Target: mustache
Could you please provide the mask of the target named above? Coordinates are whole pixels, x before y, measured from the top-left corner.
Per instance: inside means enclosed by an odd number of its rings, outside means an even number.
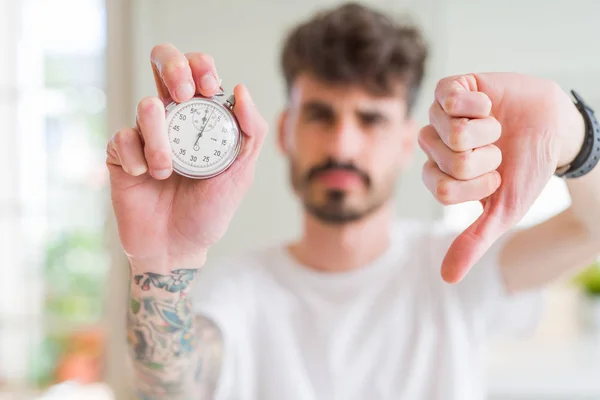
[[[320,174],[332,170],[340,169],[349,171],[355,173],[360,176],[367,187],[369,187],[371,183],[371,180],[368,174],[360,169],[352,163],[350,162],[343,163],[330,158],[323,163],[312,168],[307,172],[305,181],[308,183],[315,179]]]

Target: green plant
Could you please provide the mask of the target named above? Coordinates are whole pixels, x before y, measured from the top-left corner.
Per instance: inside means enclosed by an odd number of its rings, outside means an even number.
[[[577,275],[573,280],[576,285],[583,289],[586,294],[593,296],[600,296],[600,260],[598,260],[589,266]]]
[[[105,274],[107,270],[108,261],[101,230],[67,232],[60,235],[47,247],[44,275],[46,286],[45,308],[48,316],[56,317],[71,322],[92,322],[101,317]]]
[[[54,383],[57,363],[64,354],[72,340],[72,334],[81,328],[95,325],[102,316],[105,282],[109,261],[103,237],[102,229],[91,229],[85,229],[68,231],[55,235],[46,250],[43,274],[45,284],[44,311],[44,336],[31,356],[28,374],[30,382],[37,387],[44,387]]]

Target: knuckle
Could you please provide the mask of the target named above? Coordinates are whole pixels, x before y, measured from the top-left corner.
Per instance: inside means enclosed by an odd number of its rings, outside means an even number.
[[[153,47],[151,51],[151,57],[154,58],[158,57],[161,54],[173,48],[172,44],[168,42],[164,42],[158,44],[154,46]]]
[[[428,160],[424,162],[422,168],[422,178],[425,180],[432,172],[433,166],[433,162],[429,160]]]
[[[435,116],[435,112],[436,108],[437,108],[435,103],[432,103],[429,108],[428,111],[428,117],[430,122],[434,120]]]
[[[440,79],[442,80],[438,80],[438,81],[435,88],[435,92],[440,92],[443,87],[444,83],[444,79]]]
[[[425,126],[419,130],[418,138],[422,141],[426,143],[428,143],[435,139],[439,138],[440,136],[438,132],[434,126],[430,124]]]
[[[115,146],[117,149],[121,149],[127,147],[132,141],[131,135],[129,134],[129,130],[125,129],[119,129],[121,130],[117,131],[113,137],[113,141]]]
[[[418,132],[417,141],[417,142],[421,148],[424,148],[424,145],[426,141],[425,132],[424,134],[424,129],[422,129]]]
[[[146,156],[148,164],[152,165],[153,168],[165,169],[169,167],[171,160],[170,153],[161,149],[159,150],[149,150]]]
[[[494,192],[497,188],[499,184],[499,175],[496,173],[492,173],[487,177],[485,185],[486,189],[486,193],[490,194]]]
[[[214,57],[208,54],[204,53],[194,53],[193,58],[196,62],[207,65],[212,66],[216,63],[215,62]]]
[[[106,158],[108,159],[112,158],[116,158],[116,152],[114,148],[114,137],[107,143],[106,150]]]
[[[479,92],[481,97],[482,97],[482,103],[487,113],[491,112],[493,105],[491,98],[486,94],[482,92]]]
[[[472,158],[469,152],[463,152],[459,153],[455,153],[452,161],[450,167],[450,174],[457,179],[465,180],[471,177],[470,173],[472,169],[470,165],[472,161]]]
[[[452,205],[452,192],[451,183],[447,180],[439,180],[436,185],[435,190],[435,196],[439,202],[445,205]]]
[[[419,146],[422,150],[427,152],[429,147],[430,137],[429,132],[428,134],[427,129],[421,129],[418,134],[417,141]]]
[[[492,129],[494,134],[493,139],[494,139],[493,142],[494,142],[499,139],[501,135],[502,129],[501,123],[495,118],[492,118]]]
[[[203,74],[209,73],[213,75],[217,78],[217,73],[214,59],[211,55],[204,53],[187,53],[186,56],[191,71],[193,76],[200,79],[200,75],[205,75]]]
[[[137,110],[137,114],[141,116],[146,116],[150,114],[161,107],[163,106],[160,100],[154,97],[149,96],[144,98],[138,103]]]
[[[449,146],[452,150],[457,151],[464,151],[468,150],[467,128],[469,121],[467,118],[456,118],[451,121],[451,130],[449,136]]]
[[[452,78],[454,77],[446,77],[441,79],[437,82],[437,84],[435,90],[436,92],[440,93],[452,82]]]
[[[164,80],[169,82],[177,80],[182,78],[186,74],[189,69],[189,65],[186,59],[175,58],[177,59],[172,59],[167,62],[162,69],[162,76]]]
[[[501,165],[503,157],[502,152],[497,146],[492,146],[492,158],[494,161],[494,169],[498,168]]]
[[[457,106],[459,99],[459,94],[461,93],[456,91],[454,92],[449,93],[444,101],[444,108],[447,114],[454,114],[457,108]]]

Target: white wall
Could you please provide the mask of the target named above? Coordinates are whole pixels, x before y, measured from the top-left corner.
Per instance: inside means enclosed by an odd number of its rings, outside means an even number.
[[[149,62],[149,54],[154,45],[164,42],[170,42],[183,51],[199,51],[208,53],[214,57],[225,88],[231,90],[236,83],[247,84],[258,106],[271,125],[271,132],[258,163],[255,182],[235,217],[227,234],[212,251],[213,256],[250,248],[298,234],[300,224],[298,204],[289,189],[286,162],[276,149],[275,130],[277,115],[284,105],[284,88],[279,69],[279,53],[282,39],[287,29],[322,6],[340,3],[339,1],[285,1],[267,0],[257,1],[237,0],[225,2],[177,0],[168,2],[160,0],[138,0],[136,4],[134,35],[134,99],[155,93]],[[399,190],[398,209],[401,214],[427,218],[440,215],[440,211],[420,181],[420,170],[424,157],[419,155],[412,170],[403,178]],[[388,10],[399,11],[407,7],[426,27],[434,32],[439,23],[437,18],[439,7],[434,7],[435,0],[415,1],[394,1],[373,0],[369,2]],[[428,104],[422,100],[417,111],[420,121],[424,121]],[[431,93],[435,82],[432,74],[425,82],[424,93]],[[435,72],[440,63],[432,63]]]

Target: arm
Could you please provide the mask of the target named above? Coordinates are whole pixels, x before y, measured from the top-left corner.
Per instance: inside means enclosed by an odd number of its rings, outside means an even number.
[[[513,228],[525,215],[557,169],[575,158],[582,146],[584,134],[584,120],[571,99],[557,84],[549,80],[516,73],[484,73],[452,76],[442,79],[436,88],[435,99],[430,109],[430,124],[421,130],[418,142],[429,158],[423,169],[423,181],[440,202],[447,205],[479,200],[484,209],[480,217],[455,238],[442,261],[441,275],[446,282],[458,283],[500,237]],[[554,219],[529,230],[517,233],[500,251],[500,264],[507,288],[512,292],[540,285],[564,273],[571,268],[584,266],[600,251],[598,230],[600,195],[598,187],[600,168],[568,183],[573,202],[569,210]]]
[[[198,270],[173,270],[173,266],[200,266],[204,264],[207,252],[225,233],[232,218],[253,180],[256,161],[268,130],[268,126],[244,85],[234,86],[235,103],[233,110],[243,134],[244,147],[228,170],[210,179],[189,179],[172,171],[172,149],[166,131],[165,104],[186,102],[196,94],[209,97],[218,91],[218,76],[212,56],[201,53],[183,53],[169,43],[153,47],[150,60],[159,97],[146,97],[138,103],[135,126],[122,128],[115,133],[107,145],[106,163],[110,174],[111,201],[116,219],[120,242],[133,271],[128,319],[128,336],[138,392],[143,400],[168,399],[213,398],[221,362],[222,335],[212,322],[202,317],[194,319],[188,292]]]
[[[597,167],[582,178],[566,180],[572,202],[568,209],[556,216],[538,225],[519,232],[508,240],[500,255],[502,273],[508,292],[516,292],[540,286],[564,275],[591,264],[600,253],[600,166]],[[561,164],[567,164],[569,159],[573,159],[581,146],[584,134],[584,123],[580,113],[573,107],[572,112],[575,123],[573,139],[564,145],[566,153]]]
[[[170,399],[175,400],[196,398],[201,399],[213,399],[219,376],[223,341],[221,332],[211,320],[203,316],[193,316],[189,291],[198,270],[175,270],[167,275],[146,273],[133,276],[127,322],[128,340],[135,375],[134,384],[141,399],[148,400]]]

